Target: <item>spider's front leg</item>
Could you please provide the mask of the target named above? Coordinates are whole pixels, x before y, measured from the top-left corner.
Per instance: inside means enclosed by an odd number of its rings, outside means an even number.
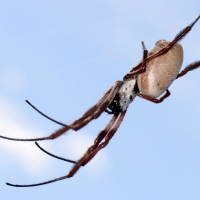
[[[37,138],[25,139],[13,138],[0,135],[0,138],[16,141],[38,141],[45,140],[54,139],[58,137],[66,132],[71,129],[76,130],[76,131],[80,129],[86,125],[91,121],[94,119],[96,119],[100,116],[113,100],[115,96],[119,90],[123,83],[123,81],[116,81],[114,85],[110,87],[100,100],[93,106],[87,111],[83,114],[83,116],[76,120],[72,123],[70,125],[66,125],[62,128],[58,130],[50,135],[46,137]]]
[[[64,176],[54,179],[48,181],[35,184],[24,185],[20,185],[16,184],[6,183],[7,185],[17,187],[30,187],[43,185],[58,181],[73,177],[79,169],[82,166],[86,165],[98,152],[99,151],[107,145],[112,137],[113,137],[120,125],[126,113],[126,110],[121,113],[115,113],[110,121],[107,125],[100,133],[95,140],[93,145],[89,148],[79,161],[77,161],[70,171],[66,176]],[[104,142],[101,143],[101,142],[104,138],[105,139]]]

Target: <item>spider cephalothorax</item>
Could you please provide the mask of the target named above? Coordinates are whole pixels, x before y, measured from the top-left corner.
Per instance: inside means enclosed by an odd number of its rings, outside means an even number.
[[[88,148],[84,155],[77,161],[62,158],[49,153],[42,148],[36,143],[39,148],[46,153],[54,157],[73,163],[74,165],[68,174],[64,176],[44,182],[38,183],[37,184],[21,185],[6,183],[9,185],[17,187],[28,187],[42,185],[54,182],[72,177],[78,170],[81,166],[85,166],[99,151],[107,145],[119,127],[126,113],[128,107],[137,95],[138,96],[155,103],[159,103],[161,102],[170,95],[168,88],[174,80],[186,74],[187,72],[197,68],[200,66],[200,61],[197,61],[187,66],[179,74],[183,59],[183,53],[181,45],[176,43],[181,39],[189,32],[200,17],[200,14],[191,24],[184,29],[170,42],[163,40],[158,41],[153,49],[148,53],[143,42],[142,41],[143,51],[143,59],[129,73],[124,76],[123,81],[116,81],[114,85],[109,88],[99,101],[95,104],[78,119],[68,125],[59,122],[47,116],[40,111],[27,101],[31,106],[41,114],[51,120],[63,126],[57,131],[46,137],[27,139],[20,139],[1,136],[0,137],[6,139],[18,141],[34,141],[54,139],[65,133],[67,131],[71,129],[77,131],[86,125],[94,119],[96,119],[105,111],[110,114],[113,114],[112,118],[103,130],[99,133],[92,146]],[[161,98],[156,99],[165,92],[166,92]]]

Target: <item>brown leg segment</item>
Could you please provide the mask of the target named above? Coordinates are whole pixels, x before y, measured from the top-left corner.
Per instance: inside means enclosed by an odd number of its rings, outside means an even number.
[[[113,100],[120,88],[123,83],[122,81],[117,81],[113,86],[111,92],[110,91],[109,95],[104,101],[96,110],[96,112],[92,115],[85,119],[78,120],[74,122],[71,124],[69,125],[72,126],[75,131],[76,129],[76,131],[80,129],[94,119],[97,119],[104,111],[110,104]]]
[[[148,61],[152,59],[161,55],[162,55],[167,52],[180,40],[188,33],[199,19],[200,17],[200,15],[198,15],[198,17],[188,26],[181,31],[177,35],[171,43],[167,46],[161,50],[157,53],[147,58],[147,62]]]
[[[58,124],[63,126],[71,128],[67,125],[65,124],[63,124],[63,123],[56,120],[48,116],[42,112],[38,109],[32,104],[27,100],[26,99],[26,103],[28,103],[28,105],[29,105],[35,110],[43,116],[48,119]]]
[[[109,88],[102,98],[93,106],[89,109],[88,108],[88,112],[87,110],[82,117],[82,118],[79,119],[80,121],[83,117],[84,118],[88,117],[96,112],[97,107],[98,107],[103,100],[103,99],[107,97],[111,91],[112,87],[110,88]],[[60,125],[62,125],[66,127],[68,127],[72,129],[72,127],[69,127],[69,125],[64,124],[54,119],[53,119],[42,112],[27,100],[25,101],[35,110],[43,116],[48,119]]]
[[[198,68],[199,66],[200,68],[200,61],[195,61],[197,62],[192,63],[185,67],[186,68],[182,70],[178,75],[176,79],[183,76],[188,72]]]
[[[159,99],[153,99],[149,97],[139,93],[138,95],[137,93],[138,96],[146,100],[150,101],[154,103],[161,103],[165,98],[169,97],[171,93],[170,93],[168,89],[167,88],[165,95],[163,96]]]
[[[87,159],[84,163],[85,166],[98,152],[99,151],[106,146],[108,145],[106,144],[108,144],[110,140],[114,135],[118,129],[123,120],[124,117],[126,113],[126,111],[123,111],[119,117],[117,121],[113,127],[110,131],[105,138],[105,141],[100,144],[95,150],[96,151],[94,151],[89,155]]]
[[[148,51],[145,46],[144,42],[142,40],[143,52],[143,58],[142,65],[137,66],[132,69],[131,72],[130,72],[124,76],[123,80],[126,80],[134,78],[136,75],[143,73],[146,71],[146,61],[148,53]]]
[[[76,161],[72,160],[57,156],[51,153],[50,153],[44,149],[36,142],[35,143],[40,150],[49,155],[53,157],[67,162],[74,163],[74,164],[77,163]]]

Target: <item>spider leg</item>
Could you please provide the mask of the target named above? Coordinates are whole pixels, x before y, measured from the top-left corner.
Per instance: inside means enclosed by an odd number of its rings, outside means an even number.
[[[145,46],[144,42],[142,40],[141,44],[142,42],[143,50],[143,59],[141,65],[139,65],[133,68],[129,73],[124,76],[123,80],[131,79],[135,77],[135,75],[137,75],[145,72],[146,70],[146,62],[147,64],[146,60],[147,62],[148,51]]]
[[[178,33],[172,42],[168,43],[170,44],[168,45],[164,48],[160,50],[160,51],[153,55],[147,58],[147,61],[151,60],[156,57],[157,57],[166,53],[180,40],[188,33],[199,19],[200,17],[200,15],[198,15],[198,16],[190,25],[186,27]]]
[[[150,101],[154,103],[161,103],[165,98],[169,97],[171,93],[170,93],[168,89],[167,88],[165,95],[164,94],[161,98],[157,99],[154,99],[142,94],[138,93],[137,95],[142,98],[146,100]]]
[[[13,138],[0,135],[0,138],[17,141],[38,141],[45,140],[54,139],[58,137],[69,130],[69,129],[78,130],[85,126],[87,124],[94,119],[98,118],[102,113],[109,105],[113,100],[118,91],[123,83],[122,81],[116,81],[114,85],[110,87],[100,100],[93,106],[87,111],[84,113],[82,117],[77,120],[76,120],[68,126],[66,126],[56,131],[50,135],[46,137],[37,138],[25,139]]]
[[[48,116],[42,112],[27,100],[26,99],[26,103],[28,103],[28,105],[29,105],[36,111],[46,118],[58,124],[72,129],[73,128],[68,125],[62,123]],[[97,102],[98,103],[89,109],[88,110],[84,115],[84,116],[88,116],[93,114],[96,110],[96,107],[98,107],[102,99],[102,98]],[[105,95],[109,94],[110,90],[108,90]]]
[[[20,185],[16,184],[6,183],[7,185],[17,187],[29,187],[43,185],[58,181],[69,178],[73,177],[76,172],[78,171],[81,166],[87,164],[98,152],[100,150],[106,146],[114,135],[121,123],[126,113],[126,111],[123,111],[121,114],[117,113],[115,113],[110,121],[104,129],[105,130],[101,131],[97,138],[95,139],[94,143],[86,152],[82,157],[73,167],[67,175],[54,179],[48,181],[35,184],[24,185]],[[105,141],[101,143],[100,142],[105,138]]]
[[[95,150],[99,144],[104,138],[107,134],[108,132],[114,124],[116,120],[117,117],[114,115],[110,121],[104,129],[100,132],[95,140],[93,145],[89,148],[88,149],[86,153],[84,155],[86,158],[93,150],[94,152],[94,148]],[[70,160],[63,158],[60,157],[50,153],[45,150],[36,142],[34,143],[36,144],[38,148],[49,155],[56,158],[67,161],[68,162],[70,162],[72,161]],[[73,161],[72,162],[76,163],[78,163]]]
[[[50,153],[44,149],[36,142],[35,143],[40,150],[49,155],[53,157],[67,162],[74,163],[74,164],[78,162],[72,160],[60,157],[55,155],[51,153]]]
[[[110,140],[114,135],[118,129],[123,120],[124,117],[126,113],[126,110],[122,112],[117,121],[113,127],[109,132],[105,138],[105,141],[103,142],[99,145],[98,146],[88,157],[87,159],[83,164],[83,166],[87,164],[98,152],[99,151],[103,148],[106,147]]]
[[[197,69],[199,66],[200,68],[200,61],[196,61],[196,62],[190,64],[183,69],[178,75],[176,79],[183,76],[188,72],[192,70]]]
[[[60,125],[62,125],[66,127],[68,127],[72,129],[74,129],[68,125],[62,123],[54,119],[53,119],[42,112],[27,100],[25,101],[35,110],[43,116],[52,121]],[[97,104],[101,102],[103,97],[98,101],[98,103],[89,109],[84,115],[84,116],[91,115],[92,111],[94,113],[96,110],[96,106],[97,108],[99,104]],[[111,86],[110,90],[107,91],[105,95],[110,92],[112,87]]]
[[[190,25],[186,27],[181,31],[176,36],[166,47],[162,49],[158,52],[157,53],[152,55],[153,56],[149,56],[146,60],[146,62],[151,60],[162,55],[166,53],[180,40],[188,33],[199,19],[200,17],[200,15],[198,15],[198,16]],[[142,68],[143,64],[144,61],[141,61],[138,65],[131,70],[124,78],[124,80],[129,78],[132,77],[131,74],[131,72],[135,72],[134,71]]]
[[[81,118],[75,121],[71,124],[69,125],[72,126],[75,131],[76,129],[76,131],[80,129],[86,125],[91,121],[94,119],[97,119],[106,109],[111,103],[116,95],[120,88],[123,83],[122,81],[116,81],[116,82],[113,86],[111,91],[109,95],[96,110],[96,112],[92,115],[91,115],[86,118],[83,115],[83,118]]]
[[[71,127],[68,126],[70,125],[67,125],[52,118],[48,116],[42,112],[27,100],[26,99],[26,103],[28,103],[28,105],[29,105],[35,110],[43,116],[48,119],[60,125],[71,128]]]

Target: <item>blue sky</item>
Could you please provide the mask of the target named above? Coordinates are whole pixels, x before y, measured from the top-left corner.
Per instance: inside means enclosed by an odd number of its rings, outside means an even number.
[[[176,0],[171,3],[167,1],[115,1],[111,0],[94,1],[12,1],[0,1],[0,4],[0,110],[0,134],[12,137],[20,137],[27,138],[44,136],[48,135],[60,127],[39,115],[25,103],[26,99],[30,100],[33,104],[52,117],[65,123],[69,123],[80,116],[101,97],[104,92],[117,80],[121,78],[135,65],[139,62],[142,56],[141,40],[145,42],[146,47],[150,50],[159,39],[172,40],[179,31],[190,23],[200,12],[200,5],[198,0],[184,1]],[[72,179],[34,188],[15,188],[7,186],[5,182],[24,184],[41,182],[65,175],[72,168],[71,164],[60,161],[46,155],[31,142],[17,142],[0,140],[0,190],[2,199],[67,199],[135,199],[140,200],[196,199],[200,198],[200,123],[199,80],[200,70],[196,70],[170,85],[171,96],[159,105],[137,98],[130,106],[124,121],[116,134],[107,147],[103,150],[85,167],[81,169]],[[94,121],[78,132],[69,131],[69,133],[53,141],[39,142],[43,147],[58,155],[77,160],[93,142],[98,133],[110,120],[110,116],[104,113],[100,118]],[[200,20],[188,35],[180,42],[184,49],[184,58],[183,67],[192,62],[200,59]]]

